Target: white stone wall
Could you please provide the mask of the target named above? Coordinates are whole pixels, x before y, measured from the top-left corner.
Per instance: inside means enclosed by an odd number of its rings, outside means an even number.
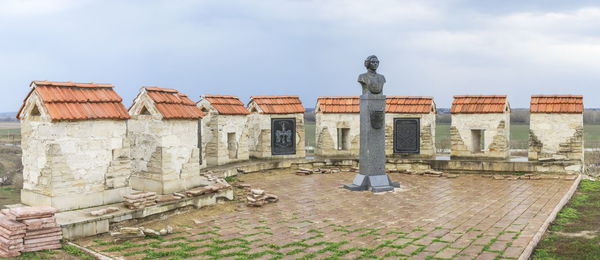
[[[23,157],[23,176],[24,180],[22,196],[22,202],[29,205],[46,205],[53,206],[61,210],[81,208],[117,202],[121,200],[122,193],[129,192],[128,181],[130,169],[129,160],[129,147],[125,139],[126,133],[126,121],[106,120],[95,120],[68,122],[51,122],[44,114],[40,120],[22,120],[21,126]]]
[[[162,193],[168,193],[180,191],[199,185],[203,183],[199,174],[201,166],[199,159],[200,157],[198,145],[198,120],[158,120],[150,118],[138,118],[129,119],[128,126],[128,138],[132,146],[131,153],[133,173],[132,187],[137,190],[152,191]]]
[[[247,115],[221,115],[214,112],[210,112],[202,119],[202,140],[206,162],[208,166],[222,165],[238,161],[249,160],[248,143],[248,139],[249,131],[247,127]],[[230,157],[228,146],[228,137],[229,133],[235,133],[235,150]]]
[[[316,117],[315,138],[316,145],[315,150],[315,154],[319,156],[358,156],[360,145],[360,115],[357,113],[323,113],[319,112],[314,116]],[[338,150],[338,128],[349,128],[349,138],[350,146],[348,150]]]
[[[578,131],[583,131],[583,115],[570,113],[531,113],[530,118],[530,135],[530,139],[535,138],[538,143],[538,151],[535,150],[536,144],[530,144],[530,159],[550,158],[562,155],[569,159],[583,160],[583,138],[578,137]]]
[[[304,115],[303,113],[289,114],[261,114],[257,112],[252,112],[248,117],[248,123],[247,125],[249,133],[248,141],[250,157],[253,158],[270,158],[274,159],[291,158],[304,158],[306,154],[305,149]],[[292,155],[271,155],[271,118],[296,118],[296,154]]]
[[[452,146],[451,155],[461,157],[484,157],[507,158],[509,154],[508,146],[510,139],[510,113],[485,113],[483,114],[452,114],[451,127],[457,130],[455,133],[451,129]],[[473,140],[471,132],[474,129],[480,129],[484,130],[485,150],[481,153],[472,153],[471,150]],[[506,143],[506,149],[495,150],[490,148],[497,145],[500,137],[505,140],[501,141]],[[503,121],[504,126],[501,130],[499,127]],[[460,145],[458,140],[463,140]]]

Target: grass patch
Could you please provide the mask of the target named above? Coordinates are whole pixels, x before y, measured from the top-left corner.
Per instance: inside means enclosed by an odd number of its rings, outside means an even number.
[[[20,255],[22,256],[17,257],[17,259],[21,260],[38,260],[53,259],[56,252],[52,250],[40,250],[42,251],[30,252],[25,252]]]
[[[95,260],[96,258],[90,255],[77,247],[70,245],[64,245],[62,248],[65,252],[80,259],[87,260]]]
[[[600,219],[600,181],[582,180],[576,192],[567,205],[561,210],[552,224],[549,231],[545,234],[542,240],[538,245],[533,254],[532,259],[536,260],[569,259],[600,259],[600,237],[597,233],[591,237],[577,236],[578,233],[584,231],[598,231],[598,219]],[[569,236],[562,235],[562,233],[556,233],[556,231],[573,234]]]
[[[559,212],[555,221],[555,224],[560,225],[564,225],[577,219],[579,214],[577,210],[574,208],[567,207],[565,208]]]
[[[233,182],[237,180],[237,176],[227,176],[229,177],[225,177],[224,180],[228,182],[228,183]]]

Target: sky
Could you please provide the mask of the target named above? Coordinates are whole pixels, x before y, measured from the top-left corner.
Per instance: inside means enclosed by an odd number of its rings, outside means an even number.
[[[587,108],[600,106],[600,31],[600,5],[597,1],[519,0],[515,1],[459,0],[430,1],[354,0],[247,0],[210,0],[202,1],[180,0],[0,0],[0,112],[17,111],[28,91],[30,81],[37,80],[112,83],[127,107],[142,86],[157,86],[177,89],[198,101],[201,94],[226,94],[239,96],[245,103],[252,95],[299,95],[306,107],[314,107],[318,96],[359,96],[362,90],[356,80],[365,70],[363,62],[368,55],[378,55],[380,62],[379,73],[385,75],[387,82],[383,89],[385,95],[433,96],[438,107],[450,107],[453,95],[476,94],[507,94],[513,108],[528,107],[530,94],[582,94]]]

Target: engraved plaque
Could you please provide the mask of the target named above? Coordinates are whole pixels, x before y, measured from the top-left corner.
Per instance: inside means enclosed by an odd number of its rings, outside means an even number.
[[[271,145],[272,155],[288,155],[296,153],[296,129],[295,118],[273,118],[271,124]]]
[[[394,153],[420,153],[420,120],[417,118],[394,118]]]

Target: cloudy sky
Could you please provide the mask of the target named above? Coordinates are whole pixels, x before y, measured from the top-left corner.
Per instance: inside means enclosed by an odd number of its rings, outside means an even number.
[[[600,107],[600,4],[590,1],[456,0],[434,1],[349,0],[343,1],[311,0],[219,0],[193,1],[189,0],[139,1],[109,0],[0,0],[0,112],[16,111],[27,93],[30,80],[44,80],[112,83],[128,105],[141,86],[157,86],[175,88],[197,99],[201,94],[230,94],[240,96],[246,102],[251,95],[293,94],[301,97],[306,107],[313,107],[317,96],[338,95],[360,95],[360,88],[355,78],[365,70],[361,62],[369,55],[377,54],[381,62],[379,72],[387,77],[384,94],[433,96],[439,107],[449,107],[453,94],[508,94],[513,107],[527,107],[530,94],[584,94],[586,107]]]

